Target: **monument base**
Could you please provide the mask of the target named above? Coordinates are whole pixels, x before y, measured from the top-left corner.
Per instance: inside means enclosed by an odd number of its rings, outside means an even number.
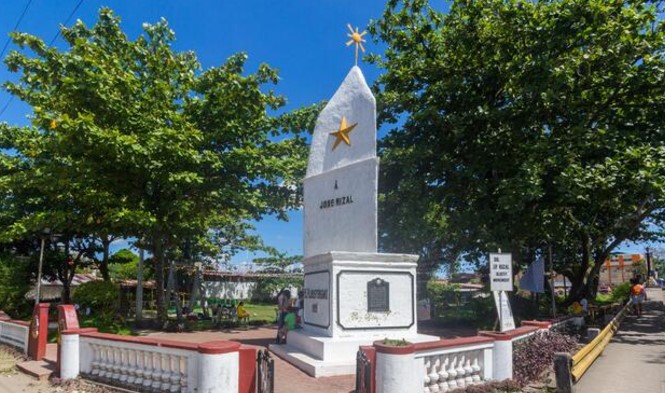
[[[308,257],[304,261],[304,290],[303,329],[288,332],[288,346],[271,345],[269,349],[314,377],[350,374],[354,373],[356,354],[360,345],[370,345],[376,341],[386,339],[403,339],[410,342],[436,341],[438,337],[417,334],[416,299],[416,262],[418,257],[414,255],[359,252],[331,252]]]
[[[288,345],[276,345],[272,344],[268,347],[274,354],[287,361],[312,377],[322,377],[355,374],[356,370],[356,355],[360,346],[371,346],[374,342],[387,338],[399,338],[394,336],[378,335],[374,336],[342,338],[311,336],[301,330],[297,330],[288,333]],[[439,337],[427,335],[418,335],[403,338],[411,343],[437,341]]]

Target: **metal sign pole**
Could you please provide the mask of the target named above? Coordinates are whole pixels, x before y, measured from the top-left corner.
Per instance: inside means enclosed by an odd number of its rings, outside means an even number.
[[[553,318],[556,318],[556,304],[555,293],[554,282],[555,284],[554,277],[554,272],[552,254],[552,248],[551,244],[548,244],[549,259],[550,265],[550,284],[551,288],[552,308],[552,314]],[[565,282],[565,277],[564,280]]]
[[[502,309],[503,291],[500,291],[498,292],[499,296],[499,331],[503,332],[503,320]]]

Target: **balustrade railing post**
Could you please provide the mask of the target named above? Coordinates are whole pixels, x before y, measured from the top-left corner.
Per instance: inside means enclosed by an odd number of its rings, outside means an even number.
[[[419,369],[416,367],[415,356],[415,346],[411,343],[406,343],[406,345],[394,346],[383,344],[383,342],[378,341],[373,344],[376,349],[376,393],[394,393],[415,392],[422,391],[422,376],[418,373]]]
[[[61,350],[60,369],[59,371],[61,379],[65,380],[77,378],[79,376],[80,368],[80,363],[79,336],[78,329],[74,330],[65,330],[62,332],[60,350]]]
[[[240,344],[236,342],[222,341],[203,343],[198,346],[198,391],[210,393],[237,392],[239,387],[239,352]]]

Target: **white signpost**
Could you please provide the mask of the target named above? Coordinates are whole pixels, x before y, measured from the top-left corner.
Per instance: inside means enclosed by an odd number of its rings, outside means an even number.
[[[500,330],[502,332],[509,330],[515,329],[514,319],[508,298],[503,292],[513,290],[512,257],[511,253],[489,253],[490,273],[490,282],[499,316]]]
[[[489,253],[490,267],[490,271],[491,291],[512,291],[513,287],[512,268],[512,254],[508,253]]]
[[[513,316],[508,297],[503,291],[494,291],[493,293],[495,304],[499,314],[500,326],[500,331],[502,332],[515,329],[516,328]]]

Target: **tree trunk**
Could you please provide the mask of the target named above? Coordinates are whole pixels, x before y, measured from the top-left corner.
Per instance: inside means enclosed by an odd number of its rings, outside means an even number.
[[[176,271],[175,264],[172,260],[169,264],[169,269],[167,283],[166,295],[167,305],[167,310],[170,305],[170,301],[174,301],[174,304],[176,312],[176,318],[179,323],[182,319],[182,310],[180,305],[180,301],[177,282],[175,277]]]
[[[594,261],[594,266],[590,271],[587,278],[586,293],[589,297],[588,299],[595,299],[598,289],[599,280],[598,280],[600,271],[603,265],[609,254],[609,250],[600,250],[595,254]]]
[[[165,305],[164,292],[164,251],[161,237],[157,232],[153,237],[153,258],[155,266],[155,296],[157,311],[157,321],[161,324],[167,320],[167,309]]]
[[[103,253],[99,268],[102,275],[104,281],[110,281],[109,269],[108,265],[109,253],[110,241],[107,236],[102,236],[101,238],[103,249]]]
[[[191,291],[190,292],[190,298],[188,306],[189,312],[193,311],[196,306],[197,301],[199,296],[199,291],[201,284],[201,278],[202,274],[201,269],[197,267],[195,272],[195,276]],[[201,305],[203,308],[203,301]]]
[[[574,272],[575,276],[571,281],[571,287],[568,296],[562,304],[565,307],[569,306],[574,302],[588,296],[588,282],[584,281],[588,277],[587,272],[589,269],[589,264],[591,257],[591,245],[589,237],[585,234],[580,234],[580,242],[582,253],[580,266],[578,271]]]

